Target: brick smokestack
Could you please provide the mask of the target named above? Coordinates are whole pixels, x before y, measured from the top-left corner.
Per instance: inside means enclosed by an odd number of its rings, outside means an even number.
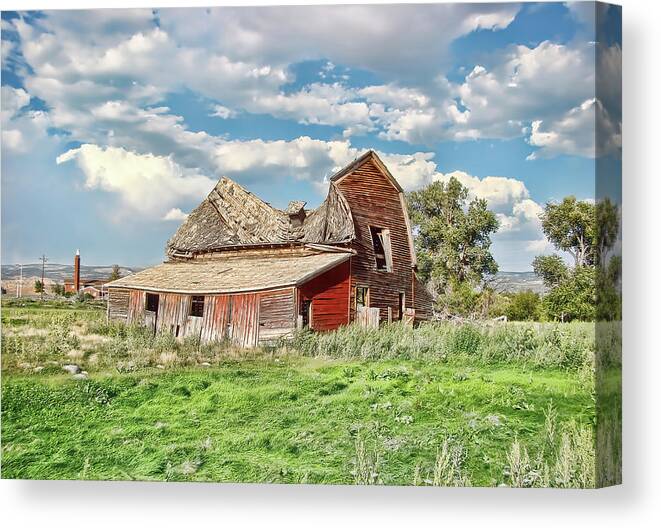
[[[74,260],[74,289],[77,293],[80,289],[80,252],[81,251],[77,250]]]

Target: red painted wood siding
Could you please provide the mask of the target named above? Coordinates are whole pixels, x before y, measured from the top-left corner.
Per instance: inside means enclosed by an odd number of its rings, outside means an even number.
[[[299,287],[299,308],[301,300],[312,300],[312,319],[311,328],[318,331],[325,331],[332,330],[349,323],[349,306],[351,275],[350,270],[350,262],[346,261]]]
[[[399,192],[371,159],[367,161],[338,181],[337,185],[349,204],[354,220],[356,235],[352,248],[358,253],[352,258],[351,271],[352,286],[351,291],[351,319],[355,320],[355,302],[354,298],[356,286],[369,286],[370,307],[379,307],[381,321],[387,320],[389,307],[392,311],[392,316],[395,321],[399,316],[399,292],[405,293],[405,307],[413,308],[413,281],[412,258],[409,242],[408,230]],[[393,272],[377,271],[372,240],[370,230],[370,226],[390,229],[393,264]]]

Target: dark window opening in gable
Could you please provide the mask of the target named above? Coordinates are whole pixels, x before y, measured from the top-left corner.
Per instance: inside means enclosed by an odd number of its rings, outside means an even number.
[[[204,312],[204,296],[192,296],[191,301],[190,312],[190,316],[198,317],[202,317]]]
[[[370,232],[372,240],[377,270],[392,272],[392,254],[390,238],[390,231],[387,229],[370,226]]]
[[[146,299],[145,310],[152,312],[157,312],[159,303],[159,294],[146,293]]]

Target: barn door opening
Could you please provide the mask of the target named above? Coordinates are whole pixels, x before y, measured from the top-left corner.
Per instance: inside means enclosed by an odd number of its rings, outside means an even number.
[[[147,293],[145,303],[145,325],[152,330],[154,334],[156,333],[158,313],[159,303],[159,294]]]
[[[399,293],[398,308],[398,319],[399,321],[403,320],[405,307],[405,295],[404,291]]]
[[[312,300],[302,300],[301,303],[300,314],[302,318],[302,328],[306,328],[310,327],[312,319]]]

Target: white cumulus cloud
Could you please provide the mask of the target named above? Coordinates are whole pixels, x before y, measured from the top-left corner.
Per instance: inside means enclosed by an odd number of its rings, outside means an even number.
[[[163,216],[163,220],[170,221],[176,221],[180,222],[184,220],[188,217],[188,214],[183,212],[180,208],[172,208]]]
[[[88,189],[98,189],[117,195],[125,212],[137,213],[141,216],[163,218],[181,199],[202,200],[214,186],[216,182],[194,170],[186,169],[177,164],[171,157],[155,156],[151,154],[140,154],[115,147],[101,147],[91,144],[84,144],[78,148],[69,150],[56,158],[58,164],[72,161],[76,163],[85,177],[84,186]]]

